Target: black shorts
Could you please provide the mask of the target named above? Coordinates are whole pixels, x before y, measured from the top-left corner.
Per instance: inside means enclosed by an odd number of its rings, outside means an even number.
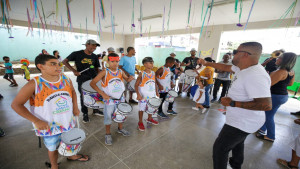
[[[13,74],[14,73],[5,73],[4,77],[2,78],[8,79],[6,78],[13,79],[14,79]]]

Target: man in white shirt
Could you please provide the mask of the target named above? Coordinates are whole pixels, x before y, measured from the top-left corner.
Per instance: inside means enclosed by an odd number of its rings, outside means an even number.
[[[234,65],[229,65],[207,62],[200,58],[197,62],[206,66],[210,66],[222,71],[231,72],[235,73],[235,77],[228,92],[228,96],[221,99],[222,105],[227,106],[226,122],[214,144],[213,151],[213,157],[214,169],[227,169],[228,155],[231,150],[232,152],[232,156],[229,160],[229,165],[234,169],[241,169],[244,158],[244,142],[248,134],[256,132],[264,123],[265,119],[265,115],[264,111],[272,110],[271,96],[270,91],[271,81],[269,76],[264,69],[258,62],[262,51],[262,47],[260,43],[256,42],[247,42],[240,45],[237,50],[232,51],[234,56],[232,63]]]

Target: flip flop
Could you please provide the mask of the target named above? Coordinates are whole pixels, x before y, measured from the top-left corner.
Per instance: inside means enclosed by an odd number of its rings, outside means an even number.
[[[85,157],[86,156],[82,154],[76,154],[80,156],[79,158],[75,159],[71,159],[67,158],[68,161],[77,161],[84,162],[89,161],[90,160],[89,156],[86,155],[88,157]],[[82,159],[86,159],[87,158],[87,159],[86,161],[84,160],[80,160]]]
[[[298,166],[293,166],[289,164],[290,163],[285,160],[281,159],[277,159],[276,161],[278,161],[276,162],[284,166],[289,169],[294,169],[292,168],[298,169]]]
[[[275,140],[267,139],[263,136],[265,135],[262,135],[258,133],[256,135],[257,138],[268,141],[273,143],[274,141]]]

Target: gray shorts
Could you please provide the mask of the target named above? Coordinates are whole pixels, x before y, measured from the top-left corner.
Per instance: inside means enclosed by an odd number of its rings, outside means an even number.
[[[13,74],[14,73],[5,73],[5,74],[3,78],[8,79],[14,79]]]

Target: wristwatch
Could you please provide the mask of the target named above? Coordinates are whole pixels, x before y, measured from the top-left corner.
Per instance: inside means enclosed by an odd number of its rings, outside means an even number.
[[[230,104],[231,107],[235,107],[236,102],[235,101],[231,101]]]

